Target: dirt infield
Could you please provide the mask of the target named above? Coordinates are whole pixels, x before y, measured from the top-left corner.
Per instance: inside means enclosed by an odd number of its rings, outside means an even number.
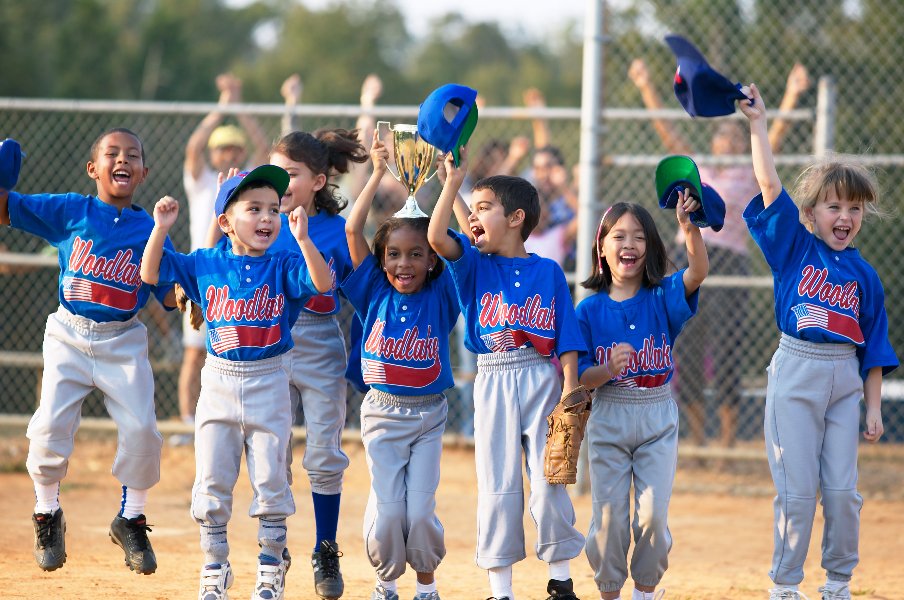
[[[99,598],[163,599],[196,597],[198,570],[201,564],[197,530],[187,511],[194,469],[192,448],[164,448],[162,481],[150,494],[148,514],[160,569],[152,576],[137,576],[124,567],[120,549],[111,543],[106,532],[118,506],[118,484],[109,473],[114,446],[109,440],[79,440],[61,496],[68,524],[66,565],[59,571],[44,574],[34,563],[31,552],[33,533],[30,517],[34,495],[29,477],[17,466],[23,461],[24,438],[0,438],[0,463],[8,472],[0,473],[0,598],[50,598],[95,600]],[[731,495],[706,492],[707,469],[680,468],[669,521],[674,539],[670,568],[663,581],[667,600],[764,599],[770,583],[767,573],[771,551],[771,499],[767,494]],[[474,565],[476,487],[472,451],[454,447],[444,453],[437,510],[445,528],[448,553],[437,574],[440,592],[445,600],[482,599],[490,595],[485,573]],[[854,597],[860,600],[904,599],[904,569],[900,566],[904,542],[904,501],[868,499],[862,512],[861,561],[853,582]],[[351,461],[343,496],[339,541],[343,553],[342,566],[348,600],[369,599],[374,576],[362,548],[361,524],[368,491],[368,476],[361,444],[350,443],[345,446]],[[231,597],[248,598],[253,585],[256,556],[256,521],[247,516],[250,491],[244,471],[239,481],[229,536],[236,579]],[[290,521],[289,543],[296,561],[288,575],[286,599],[314,598],[312,573],[306,557],[314,543],[311,504],[306,479],[301,476],[294,487],[299,511]],[[518,599],[545,599],[546,568],[529,551],[529,558],[514,566],[515,591]],[[598,598],[588,563],[582,554],[571,565],[578,596],[584,600]],[[823,577],[819,565],[819,534],[812,542],[803,590],[813,600]],[[586,532],[590,513],[590,498],[585,496],[575,499],[579,528]],[[414,575],[408,571],[400,581],[400,596],[404,599],[414,596]],[[535,537],[530,516],[525,518],[529,546]],[[302,447],[296,448],[296,464],[300,464]],[[821,533],[821,519],[813,530]]]

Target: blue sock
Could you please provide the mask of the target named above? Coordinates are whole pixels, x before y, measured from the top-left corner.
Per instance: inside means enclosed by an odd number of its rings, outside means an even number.
[[[337,532],[341,494],[327,495],[312,492],[316,531],[316,543],[314,551],[319,552],[321,548],[321,542],[325,540],[331,542],[335,542]]]

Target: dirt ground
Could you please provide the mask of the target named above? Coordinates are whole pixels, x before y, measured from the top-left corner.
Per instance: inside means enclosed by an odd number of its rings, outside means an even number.
[[[151,492],[147,512],[159,565],[156,575],[139,576],[126,569],[120,549],[111,543],[106,532],[120,502],[118,484],[109,472],[114,446],[108,439],[79,439],[61,495],[68,525],[67,542],[68,559],[63,569],[44,574],[32,559],[33,530],[30,518],[33,506],[33,488],[23,468],[25,437],[0,437],[0,598],[96,599],[100,598],[163,599],[196,597],[201,558],[197,528],[189,516],[190,490],[194,473],[193,448],[164,446],[162,480]],[[662,583],[668,600],[765,599],[770,582],[767,576],[772,544],[770,484],[759,472],[757,486],[739,494],[713,493],[706,483],[712,473],[697,461],[680,468],[670,512],[670,525],[674,540],[669,569]],[[437,573],[439,589],[444,600],[483,599],[490,595],[485,573],[474,565],[476,487],[472,450],[462,447],[445,450],[437,509],[446,531],[447,556]],[[862,511],[861,560],[853,581],[854,597],[860,600],[899,600],[904,598],[904,568],[900,565],[904,542],[904,500],[868,499]],[[345,449],[351,460],[343,495],[339,536],[347,600],[369,599],[375,577],[363,551],[361,525],[369,484],[363,450],[359,443],[348,442]],[[236,581],[231,590],[233,598],[249,597],[256,576],[256,521],[246,516],[251,492],[244,471],[236,490],[235,511],[229,535]],[[299,510],[290,520],[289,541],[295,561],[288,575],[286,598],[315,598],[312,573],[306,558],[313,541],[312,509],[306,478],[297,477],[294,489]],[[525,517],[530,557],[514,566],[515,595],[520,599],[544,599],[547,570],[531,552],[535,532],[529,516]],[[813,600],[824,577],[818,565],[822,524],[818,517],[802,590]],[[582,554],[571,563],[577,595],[584,600],[598,598],[590,567]],[[586,531],[591,516],[589,495],[574,498],[579,529]],[[402,599],[414,596],[414,574],[408,571],[398,583]],[[300,466],[303,447],[295,448],[295,464]]]

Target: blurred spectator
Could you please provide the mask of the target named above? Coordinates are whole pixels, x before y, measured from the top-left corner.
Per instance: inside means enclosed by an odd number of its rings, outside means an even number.
[[[675,348],[679,397],[683,402],[692,440],[701,445],[706,441],[704,388],[708,381],[715,389],[720,421],[720,445],[728,447],[735,443],[738,408],[741,400],[745,326],[743,322],[748,302],[748,288],[733,286],[706,287],[700,296],[697,318],[690,320],[680,343]],[[699,166],[701,180],[712,186],[725,201],[726,211],[724,226],[720,233],[708,228],[702,230],[710,261],[709,275],[748,276],[750,271],[747,228],[742,217],[743,209],[760,190],[750,163],[737,166]],[[715,121],[710,151],[717,156],[740,155],[750,157],[749,135],[739,119],[721,119]],[[646,64],[638,57],[631,63],[628,74],[641,93],[645,106],[652,111],[663,108],[662,102],[650,79]],[[810,84],[806,68],[797,62],[791,69],[779,111],[792,110]],[[688,142],[675,129],[672,122],[653,118],[653,125],[669,153],[691,155],[693,151]],[[787,119],[773,119],[769,132],[770,146],[777,152],[789,128]],[[685,247],[680,229],[675,241],[677,247]]]

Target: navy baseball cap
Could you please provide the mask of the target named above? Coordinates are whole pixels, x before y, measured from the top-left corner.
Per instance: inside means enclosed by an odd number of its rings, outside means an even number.
[[[464,85],[448,83],[431,92],[420,106],[418,117],[418,131],[423,139],[443,152],[452,152],[456,165],[460,164],[459,148],[467,143],[477,124],[478,114],[476,103],[477,91]]]
[[[24,154],[21,150],[20,144],[14,139],[8,138],[0,142],[0,188],[8,190],[12,190],[17,182],[21,167],[21,159]]]
[[[665,40],[677,58],[677,68],[674,79],[674,87],[675,95],[688,114],[692,116],[713,117],[729,115],[735,113],[735,100],[750,99],[740,91],[741,85],[733,83],[710,66],[700,51],[689,40],[677,35],[666,35]]]
[[[699,171],[695,163],[689,156],[675,155],[662,159],[655,170],[655,183],[660,207],[664,209],[676,209],[678,202],[678,192],[684,189],[689,189],[692,196],[701,202],[701,208],[690,214],[691,223],[701,228],[710,227],[715,231],[720,231],[724,225],[725,211],[725,204],[719,195],[711,186],[701,182]]]
[[[270,164],[258,166],[249,172],[242,172],[224,182],[218,192],[215,203],[215,215],[218,216],[224,213],[230,202],[236,199],[240,192],[254,182],[263,181],[270,183],[276,190],[281,200],[289,184],[289,175],[283,168]]]

